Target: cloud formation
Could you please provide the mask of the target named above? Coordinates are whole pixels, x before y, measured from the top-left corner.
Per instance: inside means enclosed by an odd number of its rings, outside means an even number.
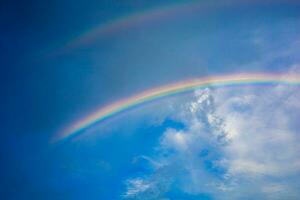
[[[297,120],[300,116],[300,92],[298,87],[282,85],[275,85],[271,86],[260,86],[232,87],[213,89],[208,88],[195,91],[188,101],[177,103],[170,118],[185,125],[184,129],[167,128],[161,137],[156,148],[157,155],[151,158],[155,163],[159,163],[158,167],[153,167],[153,172],[142,177],[135,177],[127,180],[127,191],[123,197],[139,199],[157,199],[167,197],[173,187],[179,188],[185,194],[194,195],[207,194],[213,198],[220,199],[243,199],[247,198],[280,199],[296,199],[300,195],[299,191],[300,183],[297,179],[300,174],[300,166],[299,125]],[[289,73],[297,73],[299,67],[293,66]]]

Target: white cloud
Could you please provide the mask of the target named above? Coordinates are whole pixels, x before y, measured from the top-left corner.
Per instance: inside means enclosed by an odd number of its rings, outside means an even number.
[[[298,87],[283,85],[275,86],[259,86],[237,87],[197,90],[193,96],[179,106],[177,105],[172,118],[185,124],[183,131],[172,128],[167,129],[161,137],[157,150],[159,155],[153,158],[159,167],[154,170],[154,174],[150,175],[151,179],[143,188],[156,183],[168,177],[172,176],[167,183],[175,182],[182,191],[192,194],[208,193],[220,199],[262,198],[266,199],[295,199],[300,195],[299,191],[300,183],[294,177],[300,177],[300,144],[298,119],[300,115],[300,92]],[[159,172],[168,169],[164,174]],[[144,190],[132,190],[142,192]],[[293,71],[299,68],[294,67]],[[164,191],[160,191],[162,196]]]
[[[127,186],[128,190],[127,191],[124,195],[125,198],[129,198],[134,197],[140,193],[144,192],[145,191],[151,187],[151,183],[148,182],[140,178],[135,178],[137,179],[131,179],[127,181]]]
[[[188,147],[188,139],[189,139],[187,135],[183,132],[178,131],[173,129],[168,129],[163,136],[163,137],[161,140],[161,145],[167,148],[173,148],[179,151],[185,151]]]
[[[228,168],[231,173],[239,173],[260,174],[276,176],[286,175],[291,173],[295,173],[299,171],[297,168],[299,160],[297,155],[299,152],[297,136],[297,130],[291,128],[292,119],[288,111],[289,105],[284,103],[287,99],[295,95],[296,89],[289,88],[288,86],[278,86],[273,88],[261,88],[260,92],[256,92],[256,96],[251,104],[248,104],[248,108],[247,112],[234,108],[230,102],[230,97],[233,91],[221,91],[224,93],[215,99],[220,98],[221,103],[225,101],[220,110],[217,109],[218,115],[222,117],[226,125],[225,128],[229,136],[233,133],[234,137],[231,137],[230,144],[224,148],[230,162]],[[227,97],[229,101],[226,102]]]
[[[125,199],[134,199],[141,200],[139,199],[156,200],[162,200],[164,199],[163,194],[169,190],[170,185],[172,181],[172,177],[170,176],[169,171],[173,171],[168,168],[158,168],[154,174],[148,176],[131,178],[126,181],[126,192],[121,196]]]

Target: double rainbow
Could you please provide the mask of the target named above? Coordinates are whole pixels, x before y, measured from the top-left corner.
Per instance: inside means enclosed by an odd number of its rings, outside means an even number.
[[[169,96],[191,91],[198,89],[209,87],[231,86],[236,85],[253,85],[268,84],[274,85],[281,84],[295,86],[300,86],[300,75],[291,75],[269,74],[237,74],[235,75],[215,76],[189,80],[168,85],[144,91],[136,95],[110,104],[101,108],[94,113],[76,122],[69,127],[61,133],[55,138],[55,141],[66,139],[79,134],[85,129],[110,117],[135,106],[143,104],[147,102]]]

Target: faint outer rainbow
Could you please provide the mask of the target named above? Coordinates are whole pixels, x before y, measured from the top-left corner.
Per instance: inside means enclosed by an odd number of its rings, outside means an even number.
[[[76,38],[75,38],[65,45],[64,49],[70,49],[82,46],[82,45],[89,44],[93,41],[97,39],[115,32],[117,32],[123,29],[127,29],[134,26],[138,24],[143,24],[148,21],[153,21],[157,19],[163,19],[164,17],[168,17],[175,16],[179,13],[196,10],[202,7],[204,8],[208,6],[198,1],[189,1],[184,3],[176,3],[169,5],[162,6],[144,10],[134,13],[122,16],[118,18],[110,20],[95,27],[81,34]]]
[[[300,86],[300,76],[296,75],[268,74],[237,74],[233,75],[215,76],[189,80],[168,85],[144,91],[136,95],[110,104],[101,108],[94,113],[76,122],[69,127],[58,135],[53,141],[58,141],[64,139],[74,136],[80,133],[85,129],[91,126],[121,112],[138,105],[154,100],[164,97],[191,91],[195,89],[199,89],[207,87],[218,87],[223,86],[244,85],[279,84]]]
[[[71,49],[79,47],[83,45],[88,45],[98,39],[109,35],[113,33],[118,33],[119,31],[128,29],[141,24],[146,24],[146,22],[160,20],[167,18],[177,17],[182,15],[184,13],[191,13],[195,12],[204,13],[210,12],[217,9],[223,8],[227,8],[231,6],[234,8],[237,7],[242,7],[249,8],[249,6],[269,5],[271,3],[268,1],[255,0],[247,1],[221,1],[216,3],[215,1],[205,1],[193,0],[191,1],[182,1],[175,3],[170,4],[142,10],[138,12],[129,14],[112,19],[104,23],[102,23],[78,35],[78,37],[74,38],[66,44],[64,46],[62,49],[65,50]],[[293,5],[297,5],[300,4],[292,0],[285,0],[286,3]],[[275,5],[281,5],[279,0],[275,0],[271,2]]]

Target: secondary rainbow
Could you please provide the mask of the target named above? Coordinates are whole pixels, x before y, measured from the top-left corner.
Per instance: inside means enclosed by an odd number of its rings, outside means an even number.
[[[199,9],[201,7],[205,8],[207,5],[203,5],[196,1],[191,1],[184,3],[175,3],[170,5],[166,5],[161,7],[154,7],[156,8],[142,10],[136,13],[125,15],[115,19],[110,20],[95,27],[81,34],[76,38],[67,43],[64,48],[66,49],[70,49],[74,48],[79,47],[86,44],[90,44],[97,39],[111,34],[115,32],[119,32],[120,30],[127,29],[134,26],[139,24],[143,24],[147,22],[152,21],[163,19],[165,17],[170,17],[175,16],[180,13]]]
[[[177,17],[187,13],[208,13],[216,10],[216,9],[232,7],[232,8],[239,7],[246,7],[247,9],[251,6],[256,6],[268,4],[269,6],[269,2],[265,2],[260,0],[244,1],[222,1],[217,3],[213,1],[203,1],[194,0],[190,1],[184,1],[165,5],[148,9],[144,9],[138,12],[132,13],[115,18],[107,21],[85,31],[81,33],[76,37],[70,40],[59,49],[56,49],[55,52],[51,52],[55,55],[62,53],[65,53],[71,50],[87,45],[87,46],[92,44],[99,39],[101,39],[114,33],[118,33],[122,30],[127,30],[140,24],[144,25],[149,22],[153,22],[160,21],[164,19],[172,19],[172,17]],[[291,0],[285,0],[289,3],[292,3],[292,5],[297,5],[300,4]],[[274,1],[273,4],[280,4],[280,1]]]
[[[117,33],[122,30],[126,30],[140,24],[144,25],[150,22],[160,21],[164,19],[171,19],[174,17],[182,16],[182,14],[192,13],[196,12],[201,13],[208,13],[221,8],[228,8],[229,6],[236,7],[246,7],[266,4],[262,1],[258,0],[247,1],[243,2],[239,1],[232,1],[228,2],[226,1],[222,1],[217,3],[208,1],[203,1],[193,0],[191,1],[185,1],[179,2],[157,7],[142,10],[138,12],[125,15],[119,17],[100,24],[95,27],[88,30],[83,33],[79,34],[78,37],[74,38],[66,44],[64,46],[62,49],[65,50],[71,49],[79,47],[86,45],[90,45],[98,39],[107,36],[111,35],[113,33]]]
[[[65,130],[58,135],[54,140],[57,141],[75,136],[80,133],[85,129],[110,117],[135,106],[154,100],[164,97],[191,91],[202,88],[209,87],[218,87],[222,86],[243,85],[272,84],[280,84],[289,85],[300,86],[300,76],[296,75],[264,74],[235,74],[237,75],[214,76],[188,80],[144,91],[136,95],[110,104],[99,109],[94,113],[76,122],[70,126]]]

